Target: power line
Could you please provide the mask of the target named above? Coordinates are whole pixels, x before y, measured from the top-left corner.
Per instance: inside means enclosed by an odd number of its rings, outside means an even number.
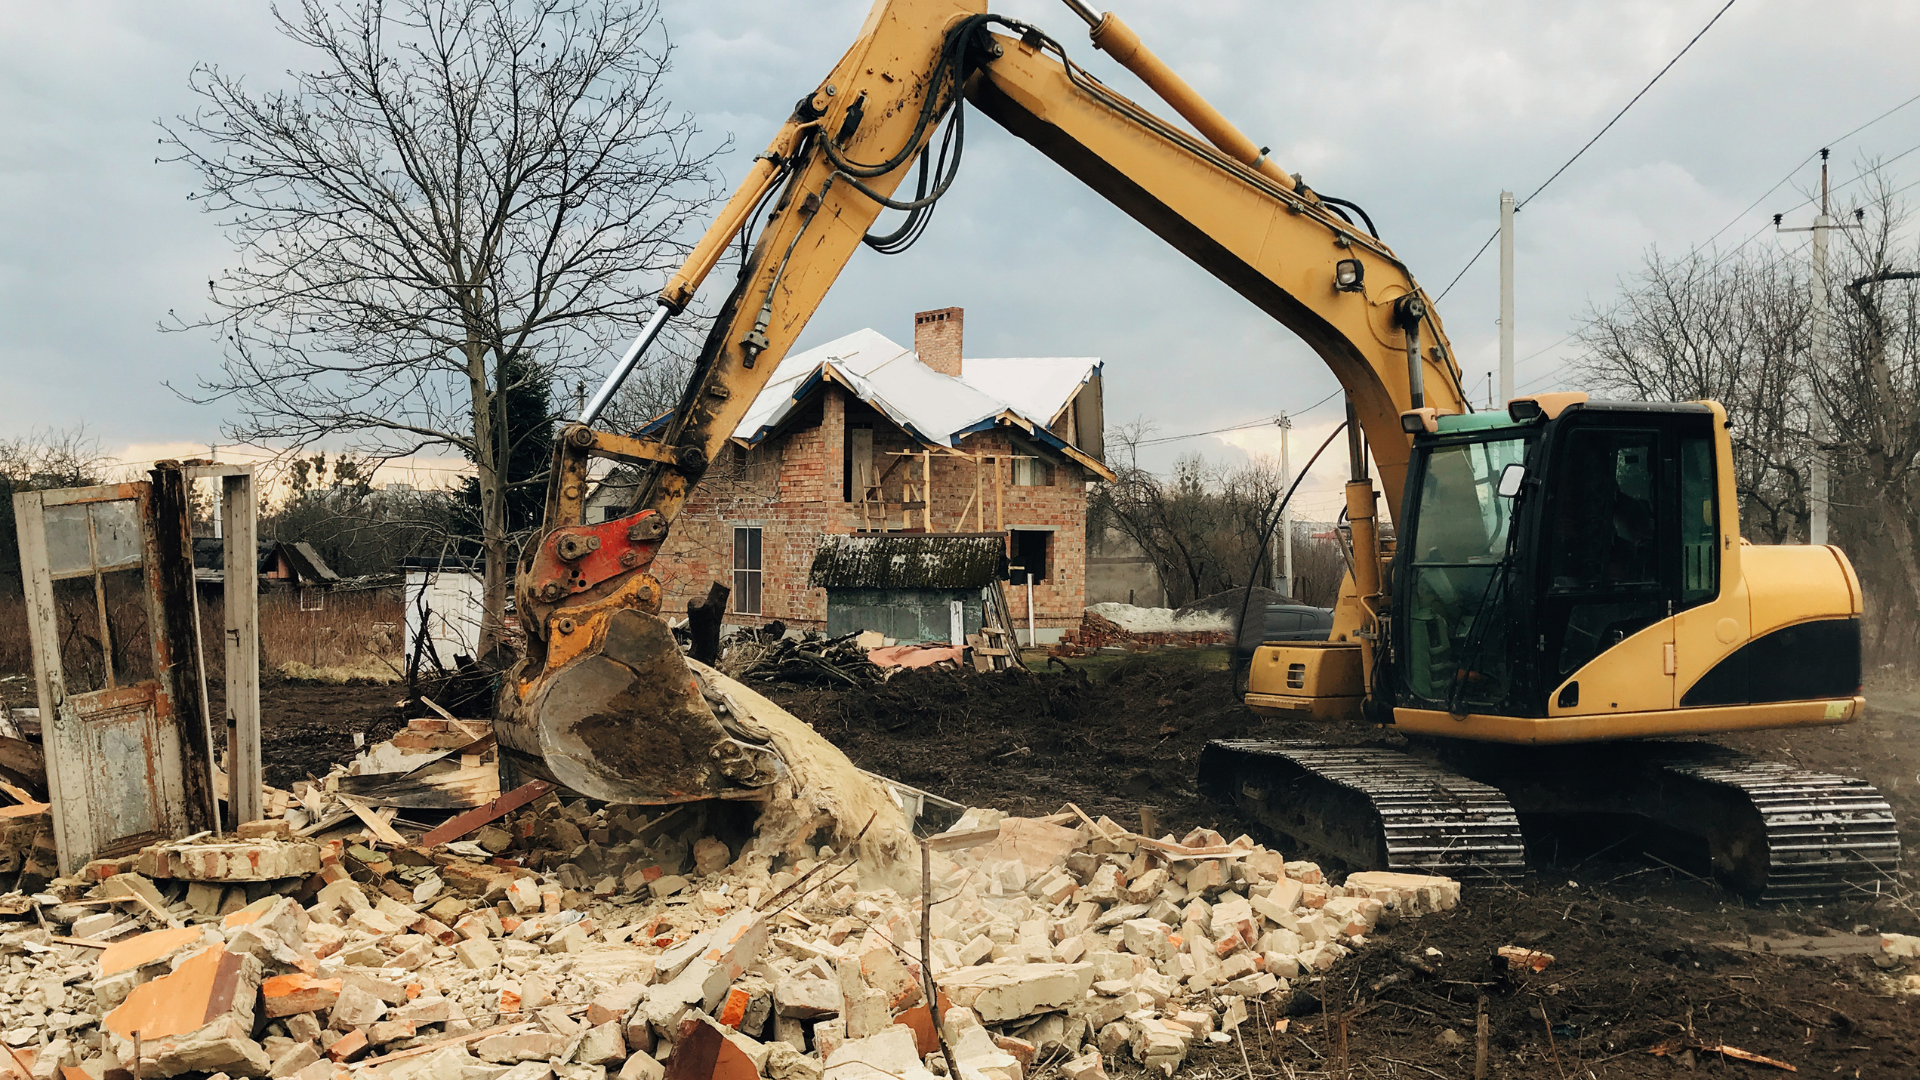
[[[1802,159],[1779,180],[1751,204],[1704,241],[1698,247],[1707,246],[1752,211],[1788,181],[1817,155],[1812,151]],[[1920,94],[1916,94],[1847,132],[1827,141],[1826,145],[1830,146],[1842,142],[1920,100]]]
[[[1704,241],[1694,246],[1696,250],[1709,245],[1786,183],[1817,155],[1817,151],[1807,155],[1751,204]],[[1840,143],[1919,101],[1920,94],[1915,94],[1846,132],[1827,141],[1828,146]],[[1716,259],[1709,269],[1717,269],[1754,240],[1767,233],[1770,221]],[[1516,389],[1525,389],[1563,374],[1573,365],[1570,360],[1519,385]],[[1577,336],[1579,331],[1574,332],[1516,362],[1517,367],[1556,348]],[[1870,175],[1874,170],[1868,169],[1833,187],[1830,191],[1846,187]],[[1882,167],[1920,150],[1919,144],[1878,164]],[[1888,194],[1896,195],[1920,185],[1920,181],[1913,181]],[[1790,213],[1812,203],[1815,199],[1810,196],[1783,213]],[[1794,251],[1804,248],[1809,242],[1804,240]]]
[[[1585,144],[1529,195],[1514,205],[1517,212],[1539,195],[1593,146],[1653,87],[1738,0],[1728,0],[1706,24]],[[1435,300],[1443,299],[1487,249],[1498,235],[1497,227]]]
[[[1161,444],[1235,431],[1264,427],[1272,424],[1284,414],[1274,414],[1254,421],[1207,431],[1143,440],[1134,445],[1144,446]],[[1299,416],[1307,414],[1342,393],[1344,388],[1336,388],[1334,391],[1308,407],[1284,415]]]

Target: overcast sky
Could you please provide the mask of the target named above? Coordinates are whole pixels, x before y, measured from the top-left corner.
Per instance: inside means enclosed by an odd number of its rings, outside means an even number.
[[[155,330],[169,309],[198,313],[208,278],[231,263],[229,244],[186,198],[194,178],[181,166],[156,164],[156,118],[192,108],[186,76],[202,60],[274,87],[306,60],[275,34],[265,3],[200,0],[0,4],[0,372],[7,398],[0,438],[82,425],[129,460],[217,441],[221,409],[183,402],[162,384],[187,385],[218,362],[214,342]],[[1359,202],[1432,293],[1444,287],[1495,225],[1499,190],[1532,191],[1690,39],[1725,0],[1648,3],[1298,3],[1189,0],[1121,0],[1118,10],[1152,47],[1277,159],[1320,191]],[[964,305],[970,356],[1087,355],[1105,359],[1108,423],[1145,419],[1171,437],[1312,407],[1337,387],[1318,359],[1284,330],[1028,148],[985,121],[969,124],[965,169],[920,244],[901,257],[859,253],[799,343],[804,348],[868,325],[908,343],[914,310]],[[1740,1],[1623,120],[1519,217],[1517,328],[1522,390],[1550,389],[1569,381],[1567,335],[1590,304],[1605,305],[1651,247],[1678,254],[1721,231],[1722,249],[1766,229],[1771,212],[1791,210],[1818,175],[1808,164],[1765,200],[1760,197],[1821,145],[1919,93],[1920,2]],[[863,0],[662,0],[678,53],[671,92],[711,138],[735,137],[725,179],[737,178],[801,93],[815,85],[851,39],[869,5]],[[1438,307],[1474,389],[1497,358],[1497,261],[1490,251]],[[1151,93],[1088,44],[1081,23],[1056,0],[1008,0],[993,10],[1044,25],[1101,78],[1158,109]],[[1852,177],[1862,156],[1893,157],[1920,145],[1920,102],[1834,145],[1836,182]],[[1195,450],[1224,460],[1274,444],[1259,430],[1159,444],[1152,465]],[[1334,400],[1299,416],[1295,453],[1312,448],[1338,415]],[[1920,153],[1891,168],[1920,180]]]

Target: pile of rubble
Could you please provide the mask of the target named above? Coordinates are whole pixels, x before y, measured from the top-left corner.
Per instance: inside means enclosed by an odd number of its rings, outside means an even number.
[[[331,1080],[346,1074],[413,1080],[699,1080],[931,1080],[1014,1080],[1051,1063],[1071,1080],[1098,1080],[1118,1056],[1171,1075],[1198,1041],[1228,1041],[1249,1016],[1283,1016],[1292,984],[1324,973],[1382,924],[1455,905],[1459,886],[1445,878],[1360,873],[1333,887],[1315,865],[1203,830],[1182,837],[1144,838],[1071,809],[1050,819],[1019,819],[977,810],[928,843],[926,894],[870,885],[871,836],[837,850],[792,844],[770,859],[748,839],[730,843],[722,809],[605,807],[546,794],[457,838],[381,843],[374,828],[326,840],[295,838],[284,820],[244,825],[237,835],[162,844],[0,900],[0,1071],[32,1080],[121,1080],[198,1074]]]
[[[1121,648],[1135,651],[1159,647],[1190,647],[1232,644],[1233,636],[1230,630],[1174,630],[1132,631],[1092,610],[1084,611],[1081,626],[1064,631],[1060,642],[1049,649],[1050,654],[1065,657],[1086,655],[1101,648]]]

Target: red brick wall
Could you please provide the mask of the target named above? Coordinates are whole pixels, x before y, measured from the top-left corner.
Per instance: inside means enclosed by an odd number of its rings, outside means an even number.
[[[887,501],[902,502],[903,484],[922,485],[922,458],[893,456],[895,452],[924,449],[879,413],[831,385],[820,400],[751,452],[730,451],[689,499],[652,568],[664,586],[664,612],[683,617],[688,601],[704,598],[711,581],[732,584],[733,528],[744,525],[763,528],[762,614],[728,616],[728,623],[761,624],[778,618],[794,628],[824,628],[826,591],[805,587],[820,535],[860,529],[858,505],[845,499],[846,424],[865,421],[873,424],[875,472]],[[1014,486],[1008,461],[997,462],[1001,480],[1001,517],[1007,529],[1049,525],[1047,578],[1034,586],[1035,626],[1046,630],[1080,626],[1085,603],[1087,474],[1069,461],[1055,459],[1050,486]],[[974,490],[976,468],[971,461],[937,453],[932,457],[932,531],[997,531],[992,466],[979,467],[984,514],[967,507]],[[1035,453],[1035,448],[1002,429],[968,436],[962,449],[983,454]],[[1026,587],[1008,587],[1008,598],[1018,622],[1025,626]],[[901,528],[901,512],[887,515],[887,529]],[[922,528],[922,511],[911,511],[911,528]]]
[[[956,307],[916,313],[914,350],[921,363],[937,372],[956,377],[962,375],[963,309]]]

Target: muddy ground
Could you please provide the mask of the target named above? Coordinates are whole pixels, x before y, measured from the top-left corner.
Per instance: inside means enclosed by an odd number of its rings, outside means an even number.
[[[1722,1044],[1790,1063],[1806,1074],[1882,1077],[1920,1076],[1920,1039],[1913,1019],[1920,1000],[1896,995],[1869,955],[1878,930],[1920,931],[1920,913],[1904,879],[1881,896],[1828,904],[1753,905],[1702,882],[1705,857],[1653,835],[1611,847],[1624,833],[1528,825],[1531,873],[1513,885],[1470,887],[1459,910],[1397,926],[1319,985],[1301,984],[1285,1033],[1249,1026],[1248,1060],[1257,1075],[1472,1076],[1477,1002],[1487,996],[1493,1075],[1513,1077],[1635,1077],[1697,1071],[1770,1074],[1779,1070],[1699,1051],[1655,1058],[1647,1049],[1676,1038],[1702,1047]],[[1254,717],[1229,693],[1222,650],[1096,660],[1076,670],[1031,676],[985,677],[931,671],[904,674],[869,692],[777,691],[772,695],[866,766],[956,801],[1050,814],[1066,801],[1134,825],[1145,805],[1175,834],[1199,823],[1273,842],[1257,825],[1195,793],[1194,766],[1207,739],[1233,737],[1312,737],[1334,742],[1375,740],[1372,732],[1337,732]],[[1893,799],[1909,850],[1920,851],[1920,744],[1913,739],[1920,698],[1883,690],[1860,723],[1722,739],[1740,750],[1870,779]],[[1547,971],[1518,980],[1497,971],[1488,958],[1506,944],[1520,944],[1555,956]],[[1246,1074],[1237,1046],[1205,1051],[1194,1065],[1222,1078]],[[1400,961],[1409,952],[1423,957],[1430,974]]]

